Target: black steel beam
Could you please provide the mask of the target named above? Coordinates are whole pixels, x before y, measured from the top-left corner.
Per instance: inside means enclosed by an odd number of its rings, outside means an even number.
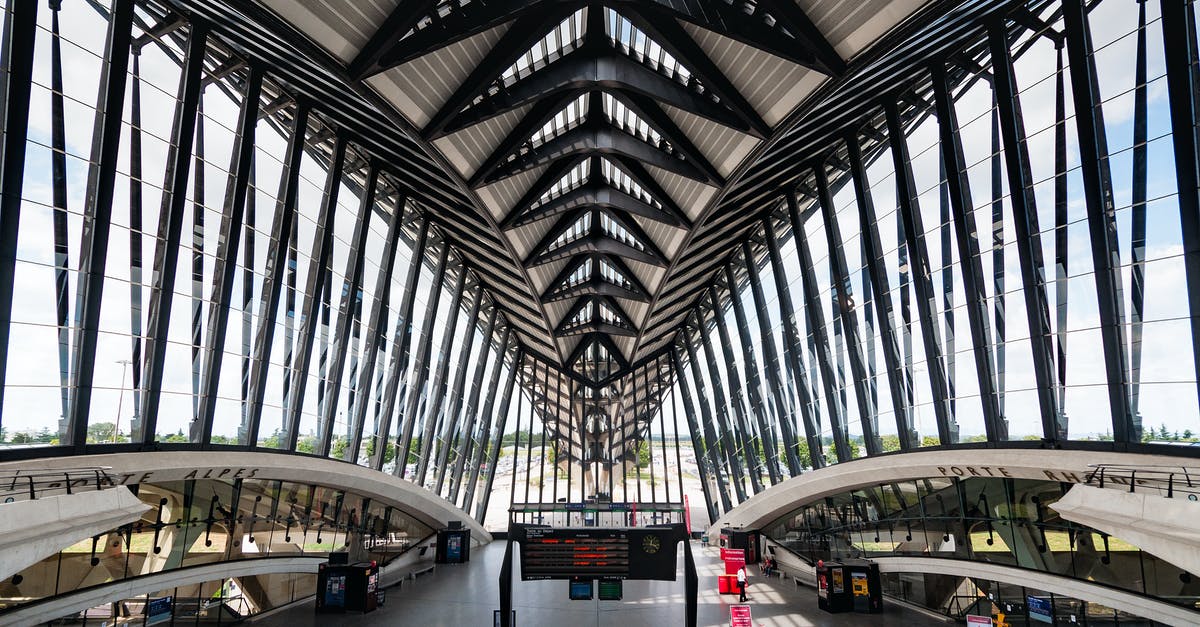
[[[941,61],[935,61],[931,68],[942,158],[946,168],[946,179],[966,303],[986,433],[989,441],[997,442],[1008,439],[1007,423],[1000,410],[995,381],[991,326],[987,306],[987,295],[980,259],[979,233],[976,227],[973,204],[956,113],[945,68]]]
[[[1045,271],[1033,178],[1020,99],[1007,35],[1002,22],[990,26],[988,33],[995,92],[1001,132],[1005,148],[1003,152],[1009,185],[1009,194],[1016,237],[1015,242],[1021,267],[1024,300],[1032,348],[1033,366],[1044,438],[1053,443],[1067,438],[1067,425],[1058,421],[1054,394],[1055,386],[1053,346],[1048,299],[1045,288]]]
[[[393,269],[403,231],[406,197],[403,193],[397,192],[385,237],[383,256],[380,262],[367,328],[363,370],[360,372],[358,389],[365,395],[374,385],[377,406],[382,404],[382,376],[377,381],[375,375],[379,351],[387,343],[386,331],[392,292]],[[373,404],[365,400],[356,405],[351,427],[353,432],[343,461],[357,462],[368,409]],[[373,433],[378,436],[380,415],[376,415]]]
[[[482,494],[482,499],[476,508],[475,519],[482,524],[485,518],[494,484],[496,465],[508,419],[512,392],[524,355],[521,349],[517,348],[514,355],[509,377],[506,382],[498,413],[495,422],[496,426],[493,437],[495,444],[489,459],[486,487]],[[468,486],[469,490],[464,500],[464,511],[468,508],[475,485],[474,481]],[[516,467],[514,462],[513,473],[513,481],[515,486],[516,472]],[[502,353],[507,352],[507,347],[501,347]],[[486,449],[486,441],[482,446]],[[489,399],[489,410],[491,404]]]
[[[363,191],[348,254],[347,266],[340,292],[339,309],[331,350],[333,356],[323,412],[318,421],[318,440],[314,451],[319,455],[328,457],[332,443],[338,402],[345,372],[345,362],[350,349],[352,324],[361,309],[361,287],[365,262],[366,240],[369,236],[371,216],[375,214],[374,210],[379,179],[379,161],[371,159],[366,176],[366,187]],[[348,409],[346,419],[354,417]],[[352,372],[349,383],[354,384]]]
[[[419,272],[424,259],[429,229],[429,221],[418,215],[419,226],[410,257],[409,267],[403,287],[404,292],[399,310],[398,310],[388,368],[387,381],[379,414],[382,418],[382,423],[376,435],[376,443],[371,465],[375,470],[381,470],[386,456],[386,451],[390,446],[390,433],[400,382],[407,374],[413,325],[412,319],[416,290],[419,279]],[[400,463],[400,451],[396,452],[397,463]]]
[[[441,421],[443,425],[440,445],[438,446],[436,482],[434,492],[440,495],[444,484],[450,452],[453,448],[461,424],[460,418],[466,374],[474,347],[479,315],[485,294],[481,285],[476,291],[465,329],[465,336],[456,337],[460,342],[459,357],[454,380],[450,387],[450,403]],[[481,341],[489,340],[485,335]]]
[[[466,97],[460,101],[453,96],[425,127],[424,134],[431,139],[469,127],[527,104],[565,91],[572,92],[597,85],[638,93],[712,121],[745,132],[752,132],[749,124],[723,104],[729,100],[718,101],[642,64],[623,54],[614,50],[605,54],[594,56],[570,54],[527,77],[472,103],[472,98],[486,87],[486,83],[465,89]],[[488,68],[492,77],[499,76],[509,65]],[[476,68],[485,68],[490,56]],[[516,31],[520,26],[515,23],[509,32]],[[545,33],[543,28],[537,37]]]
[[[721,463],[715,450],[716,437],[711,425],[711,418],[705,401],[701,400],[703,427],[696,422],[697,417],[682,365],[675,351],[672,351],[672,359],[676,369],[680,386],[680,392],[698,466],[711,521],[718,520],[718,511],[708,484],[710,476],[716,484],[722,512],[729,512],[732,508],[726,484],[722,477]],[[687,332],[683,329],[681,336],[690,359],[694,354]],[[697,385],[702,385],[695,361],[689,361],[689,366]],[[704,460],[707,455],[707,469]],[[703,428],[703,436],[700,435]]]
[[[450,248],[450,241],[443,239],[433,274],[425,314],[414,364],[415,370],[410,378],[406,379],[403,392],[399,401],[404,408],[402,432],[397,441],[399,448],[397,452],[395,474],[403,478],[407,473],[406,467],[417,414],[428,374],[431,355],[432,333],[443,290],[442,282],[445,278],[445,270]],[[413,286],[406,289],[414,290],[417,286]],[[460,273],[460,283],[463,278]]]
[[[820,379],[824,389],[836,453],[839,461],[847,461],[852,457],[847,439],[847,419],[843,410],[838,390],[838,379],[820,299],[820,294],[808,240],[795,198],[791,193],[785,196],[788,217],[797,251],[805,310],[811,325],[820,371]],[[763,218],[772,265],[775,270],[777,284],[786,284],[773,226],[769,218]],[[825,456],[819,433],[815,447],[810,436],[810,452],[814,468],[821,468],[817,464],[817,456]],[[799,323],[785,312],[784,323],[791,326],[792,337],[798,334]],[[796,380],[796,388],[806,390],[807,381]],[[799,363],[799,346],[793,350],[795,365]],[[784,305],[782,291],[779,302]],[[787,305],[791,307],[790,296]]]
[[[1195,372],[1200,372],[1200,191],[1200,140],[1197,136],[1197,123],[1200,116],[1200,104],[1196,94],[1200,86],[1195,69],[1198,59],[1194,4],[1168,0],[1161,0],[1161,23],[1164,46],[1179,205],[1192,341],[1193,366]]]
[[[922,216],[908,148],[896,103],[888,100],[884,104],[894,168],[900,220],[903,220],[905,237],[917,300],[917,307],[939,438],[942,444],[955,444],[956,426],[952,428],[953,418],[949,410],[948,389],[936,301]]]
[[[773,486],[781,480],[779,461],[779,447],[766,415],[766,402],[762,394],[762,387],[758,363],[751,337],[743,300],[739,292],[734,267],[731,262],[725,269],[725,276],[739,337],[740,344],[745,358],[744,367],[748,392],[747,397],[750,410],[754,413],[758,427],[769,478]]]
[[[329,273],[333,253],[334,225],[338,205],[337,201],[343,178],[347,145],[347,138],[340,134],[335,141],[333,152],[327,171],[321,206],[316,220],[300,316],[299,340],[291,364],[291,396],[287,405],[283,426],[284,449],[291,450],[296,446],[311,361],[312,347],[316,340],[317,324],[323,309],[321,298],[327,282],[333,280]],[[324,385],[323,377],[318,377],[317,385]]]
[[[248,70],[229,168],[217,252],[214,260],[213,277],[204,360],[202,371],[203,390],[197,415],[191,429],[191,441],[206,445],[210,443],[212,427],[215,415],[221,370],[237,265],[237,261],[245,215],[249,183],[255,142],[258,112],[260,106],[263,71],[259,66],[251,65]]]
[[[421,131],[425,138],[431,140],[464,128],[475,122],[460,124],[454,123],[469,104],[472,111],[479,105],[472,103],[473,99],[484,92],[492,81],[498,77],[550,31],[555,28],[575,10],[570,7],[559,7],[555,10],[529,12],[516,19],[488,54],[478,62],[468,76],[432,116]]]
[[[115,0],[110,16],[99,80],[99,91],[96,103],[83,222],[76,299],[77,323],[73,344],[70,410],[62,443],[80,449],[86,442],[101,307],[122,122],[134,9],[134,0]],[[21,104],[26,88],[13,85],[11,81],[23,79],[24,67],[15,65],[7,91],[18,99],[5,105],[6,119],[12,119],[17,132],[25,124],[12,110]],[[4,184],[9,186],[8,174],[19,175],[22,167],[15,163],[19,150],[8,156],[9,141],[25,141],[25,133],[10,136],[6,127],[5,143]],[[13,211],[6,211],[3,220],[11,222],[14,239],[16,235],[16,218],[9,218]],[[10,62],[23,64],[25,51],[21,50]],[[22,12],[20,24],[30,17]],[[19,35],[13,40],[15,45],[22,42]],[[11,258],[6,249],[2,257],[7,260]],[[18,202],[17,198],[6,198],[5,202]],[[31,29],[28,34],[32,38],[36,29]],[[6,275],[2,282],[10,280],[11,275]],[[30,105],[25,97],[25,109]]]
[[[784,383],[780,373],[784,365],[779,356],[772,333],[771,321],[757,263],[751,250],[749,242],[743,242],[742,251],[755,308],[759,332],[759,343],[763,351],[764,370],[767,376],[767,387],[770,391],[783,444],[784,455],[789,476],[797,476],[801,471],[802,465],[798,457],[797,450],[798,445],[793,414],[784,397]],[[805,425],[816,425],[811,416],[812,408],[811,403],[802,403],[798,410]],[[746,337],[743,344],[749,346],[752,342]],[[812,428],[819,437],[819,428]],[[735,302],[740,306],[743,302],[739,299]],[[783,298],[783,294],[777,294],[777,298]],[[808,389],[806,384],[805,397]]]
[[[840,313],[842,328],[846,336],[849,361],[867,455],[873,455],[881,452],[877,422],[878,416],[873,414],[874,382],[868,375],[862,349],[869,343],[874,341],[872,337],[863,338],[858,327],[858,315],[859,303],[853,298],[852,283],[843,246],[844,240],[841,234],[830,191],[828,177],[823,163],[818,163],[813,167],[819,197],[818,204],[822,217],[828,246],[833,293],[837,310],[835,314]],[[839,455],[839,461],[849,461]]]
[[[651,204],[620,190],[603,183],[591,182],[531,208],[518,207],[510,213],[511,221],[507,219],[501,224],[502,228],[510,229],[535,223],[540,220],[554,217],[582,207],[595,205],[620,210],[630,214],[645,217],[672,226],[683,228],[677,216],[670,211]]]
[[[37,2],[19,2],[4,13],[2,57],[7,70],[0,79],[1,98],[0,113],[3,118],[3,141],[0,154],[0,424],[2,426],[12,308],[24,174],[37,25]],[[71,443],[72,438],[64,438],[63,444]],[[98,117],[104,109],[97,109]],[[83,430],[86,437],[86,419]]]
[[[880,325],[880,334],[891,397],[901,448],[907,450],[919,445],[912,420],[911,403],[913,396],[911,373],[907,373],[901,359],[895,326],[895,319],[883,248],[878,229],[878,221],[874,206],[861,148],[857,134],[849,132],[845,139],[859,216],[860,235],[871,285],[876,312]],[[867,338],[867,342],[873,342],[874,338]]]
[[[442,341],[436,360],[437,366],[427,391],[422,380],[419,388],[423,392],[419,395],[410,397],[410,400],[419,399],[424,401],[424,409],[421,421],[422,426],[416,484],[423,486],[429,469],[433,443],[446,392],[446,381],[452,349],[456,339],[458,321],[464,296],[470,276],[466,266],[461,266],[456,276],[454,290],[445,316]]]
[[[496,337],[496,325],[500,309],[493,303],[482,336],[482,345],[476,363],[470,393],[465,406],[465,423],[462,428],[463,442],[457,449],[448,498],[451,503],[457,503],[462,485],[462,475],[464,471],[466,460],[471,459],[473,469],[478,462],[473,459],[476,446],[475,424],[478,417],[479,401],[492,344]],[[486,430],[490,424],[485,420],[481,427]],[[494,383],[488,395],[494,395]],[[499,371],[499,363],[493,370]],[[504,346],[502,342],[499,349],[503,350]],[[504,357],[501,352],[501,362]],[[456,446],[452,441],[451,446]]]
[[[384,58],[394,53],[402,38],[436,7],[438,0],[402,0],[391,11],[348,65],[348,71],[351,76],[359,80],[364,80],[372,72],[376,70]]]
[[[746,399],[737,360],[720,301],[715,280],[707,290],[714,323],[720,344],[726,375],[729,380],[729,404],[733,406],[735,422],[732,426],[745,461],[753,492],[756,494],[762,491],[761,472],[757,451],[754,445],[752,429],[745,410]],[[731,283],[730,291],[736,290],[736,283]],[[718,399],[723,395],[723,391],[718,389]],[[716,356],[710,353],[709,357],[715,361]]]
[[[479,430],[480,435],[479,442],[475,447],[477,452],[474,456],[470,456],[472,461],[470,477],[466,484],[460,506],[465,511],[469,512],[482,466],[488,459],[488,449],[491,433],[492,425],[497,423],[498,418],[493,412],[504,361],[507,355],[512,326],[506,324],[496,348],[497,358],[492,368],[487,389],[487,395],[483,406],[480,411],[481,420]]]
[[[725,395],[723,382],[716,365],[719,358],[715,352],[706,329],[706,325],[702,311],[698,307],[692,311],[696,319],[696,328],[704,354],[710,381],[713,387],[714,401],[714,423],[719,432],[719,441],[725,453],[730,470],[730,476],[739,504],[747,499],[744,484],[745,474],[736,449],[735,434],[728,416],[728,405]],[[697,390],[701,397],[706,396],[705,389],[698,384]],[[702,363],[693,360],[694,364]]]

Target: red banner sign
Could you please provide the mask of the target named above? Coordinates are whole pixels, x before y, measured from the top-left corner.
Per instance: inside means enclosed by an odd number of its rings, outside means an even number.
[[[746,562],[744,549],[737,549],[721,548],[721,558],[724,563],[726,574],[736,574],[740,569],[744,567]]]
[[[730,623],[731,627],[753,627],[751,611],[751,606],[747,605],[730,605],[730,611],[731,621]]]

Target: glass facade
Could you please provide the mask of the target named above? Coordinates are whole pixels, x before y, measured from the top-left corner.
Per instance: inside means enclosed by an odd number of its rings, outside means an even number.
[[[237,479],[226,480],[193,480],[138,484],[130,487],[150,509],[139,520],[79,542],[22,570],[0,585],[0,613],[38,601],[92,587],[173,570],[231,561],[303,556],[325,557],[332,551],[351,551],[384,565],[435,533],[403,510],[344,490],[318,485],[273,480]],[[240,582],[243,589],[259,582]]]
[[[764,534],[809,561],[903,556],[928,557],[985,562],[1034,570],[1120,589],[1195,609],[1200,607],[1200,582],[1193,575],[1122,540],[1063,519],[1052,507],[1071,485],[1035,480],[972,477],[967,479],[939,478],[881,484],[844,493],[801,507],[763,529]]]

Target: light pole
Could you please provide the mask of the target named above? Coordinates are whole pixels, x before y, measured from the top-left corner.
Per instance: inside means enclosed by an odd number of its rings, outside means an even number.
[[[114,422],[114,426],[112,438],[113,443],[117,443],[119,432],[119,421],[123,405],[123,395],[126,371],[128,367],[132,362],[124,359],[114,362],[122,365],[122,377],[119,392],[119,401],[116,416]]]

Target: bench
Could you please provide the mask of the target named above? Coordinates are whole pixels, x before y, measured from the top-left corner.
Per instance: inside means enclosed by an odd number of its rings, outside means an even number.
[[[431,562],[432,563],[419,564],[412,570],[409,573],[408,579],[413,580],[420,576],[434,572],[436,564]]]

